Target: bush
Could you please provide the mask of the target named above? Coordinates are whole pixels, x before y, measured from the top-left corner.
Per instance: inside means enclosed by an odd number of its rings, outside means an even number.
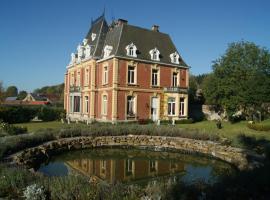
[[[257,123],[253,124],[249,123],[247,125],[248,128],[258,131],[270,131],[270,125],[268,125]]]
[[[25,127],[20,127],[8,124],[9,123],[0,122],[0,133],[2,133],[2,136],[9,135],[15,135],[22,134],[27,132],[27,128]]]
[[[42,120],[43,121],[49,121],[60,120],[64,115],[63,113],[65,112],[64,109],[60,108],[58,108],[43,106],[45,107],[41,107],[38,113],[38,118]]]
[[[191,119],[187,119],[177,120],[176,119],[175,124],[191,124],[195,121],[194,120],[190,118]]]
[[[5,122],[10,124],[17,123],[21,123],[28,122],[34,118],[37,114],[39,109],[39,107],[23,106],[4,106],[6,107],[0,106],[0,119],[1,119]]]
[[[139,119],[138,122],[138,124],[143,124],[141,125],[145,124],[149,124],[154,123],[153,120],[149,119]]]
[[[46,200],[46,195],[43,187],[38,186],[37,184],[32,184],[34,185],[27,186],[27,187],[24,191],[23,193],[26,200]]]

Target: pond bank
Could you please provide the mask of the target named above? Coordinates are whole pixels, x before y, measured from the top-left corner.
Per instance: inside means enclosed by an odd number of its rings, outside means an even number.
[[[235,166],[240,170],[253,169],[261,165],[261,161],[263,160],[263,156],[258,155],[251,151],[233,147],[223,145],[217,142],[209,141],[205,141],[185,138],[175,137],[156,136],[136,135],[129,135],[125,136],[95,136],[97,137],[89,136],[85,136],[69,138],[64,138],[44,143],[36,147],[26,149],[8,157],[16,163],[22,165],[30,165],[36,162],[43,162],[51,156],[58,152],[79,149],[88,149],[100,147],[124,147],[147,148],[157,151],[169,150],[180,151],[190,153],[199,153],[223,160]]]

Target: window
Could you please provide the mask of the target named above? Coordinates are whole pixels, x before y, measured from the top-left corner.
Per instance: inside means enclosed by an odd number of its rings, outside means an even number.
[[[177,79],[178,73],[175,73],[174,71],[173,76],[173,82],[172,86],[175,87],[177,87],[178,83],[178,77]]]
[[[128,83],[131,84],[135,84],[135,67],[133,66],[128,66]]]
[[[80,43],[77,48],[78,54],[78,61],[82,61],[81,60],[84,56],[84,48]]]
[[[104,48],[104,58],[108,57],[109,55],[110,57],[110,54],[113,49],[113,47],[111,46],[106,45]]]
[[[179,64],[179,59],[180,57],[178,53],[176,52],[171,54],[170,53],[171,62],[175,64]]]
[[[85,56],[86,58],[90,57],[91,53],[91,47],[88,45],[86,45],[85,48]]]
[[[127,54],[128,56],[137,57],[137,47],[132,43],[130,44],[126,47]]]
[[[153,49],[149,51],[151,52],[149,52],[151,56],[151,59],[156,61],[160,61],[160,60],[159,56],[160,58],[160,53],[158,49],[156,48]]]
[[[133,164],[132,160],[128,159],[127,159],[125,163],[125,169],[127,177],[128,175],[132,175]]]
[[[180,111],[179,112],[180,116],[184,116],[185,112],[184,114],[185,105],[184,99],[185,100],[184,98],[180,98]]]
[[[103,84],[107,84],[108,82],[108,68],[106,65],[103,69]]]
[[[89,111],[89,97],[87,96],[85,96],[85,112],[88,113]]]
[[[157,171],[157,165],[156,161],[151,161],[153,160],[149,161],[150,172],[154,172]]]
[[[168,101],[168,115],[175,115],[175,98],[169,98]]]
[[[152,86],[157,86],[158,84],[158,70],[156,69],[152,69]]]
[[[127,96],[127,115],[130,116],[134,116],[135,114],[135,108],[134,99],[136,99],[132,96]]]
[[[80,96],[74,96],[73,105],[73,112],[80,112]]]
[[[85,69],[85,84],[83,85],[87,85],[85,86],[89,85],[89,70],[87,69]]]
[[[81,81],[80,78],[80,72],[77,72],[77,86],[80,86],[81,83],[79,82]]]
[[[107,103],[108,99],[107,101],[107,95],[103,95],[102,100],[102,113],[103,115],[107,115]]]
[[[75,81],[74,80],[74,73],[71,74],[70,85],[73,86]]]

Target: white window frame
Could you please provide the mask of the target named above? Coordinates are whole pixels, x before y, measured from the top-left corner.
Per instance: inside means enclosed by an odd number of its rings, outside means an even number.
[[[85,96],[85,104],[84,109],[85,107],[85,113],[89,113],[89,96]]]
[[[133,161],[131,159],[127,159],[126,162],[126,172],[131,173],[133,172]]]
[[[136,84],[136,67],[134,66],[128,65],[127,74],[127,83],[130,84]],[[128,78],[133,76],[133,82],[132,80],[131,82],[132,78]],[[133,70],[129,70],[132,68],[133,68]]]
[[[77,71],[77,84],[76,85],[80,87],[81,85],[81,75],[80,71]]]
[[[172,79],[172,87],[177,87],[179,85],[178,82],[178,73],[177,72],[173,72]]]
[[[106,45],[104,48],[104,56],[102,57],[106,58],[109,57],[111,52],[112,52],[113,48],[112,46]]]
[[[169,97],[168,100],[168,116],[175,116],[176,114],[176,99],[173,97]],[[172,100],[174,101],[171,101]]]
[[[152,69],[151,78],[151,85],[154,86],[158,86],[159,84],[159,69]],[[155,73],[153,72],[156,71]]]
[[[135,104],[135,96],[129,95],[126,97],[127,105],[126,103],[127,107],[126,114],[128,117],[134,117],[136,113]],[[131,107],[130,109],[130,103],[132,103]],[[129,112],[131,108],[132,111],[133,112]],[[129,97],[131,97],[130,101],[129,98]]]
[[[185,98],[181,97],[179,101],[179,116],[185,116]],[[182,100],[184,101],[181,101]]]
[[[158,61],[160,61],[160,57],[159,59],[160,54],[159,50],[156,48],[153,49],[149,51],[149,52],[151,56],[151,60]]]
[[[137,49],[136,45],[135,45],[132,43],[130,44],[127,46],[126,45],[127,56],[136,57],[137,57]]]
[[[84,83],[85,81],[84,85],[87,86],[89,85],[89,69],[87,68],[85,68],[85,76]]]
[[[170,53],[171,63],[178,64],[179,64],[179,60],[180,56],[177,52],[175,52],[171,54]]]
[[[107,115],[108,111],[108,96],[106,95],[102,95],[102,115]]]
[[[107,65],[103,67],[103,84],[108,84],[108,66]]]

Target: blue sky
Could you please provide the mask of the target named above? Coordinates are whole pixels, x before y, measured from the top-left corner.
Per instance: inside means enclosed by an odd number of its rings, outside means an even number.
[[[83,39],[90,27],[91,18],[95,19],[101,14],[105,5],[107,20],[122,18],[127,19],[130,24],[148,28],[155,24],[160,25],[160,31],[169,33],[183,58],[191,68],[191,73],[198,74],[210,72],[212,62],[224,53],[229,42],[244,40],[250,41],[270,49],[270,0],[203,0],[191,0],[187,1],[173,0],[160,1],[156,0],[138,0],[134,1],[120,0],[94,0],[0,0],[0,79],[6,87],[10,85],[15,85],[21,90],[29,91],[42,86],[62,83],[67,64],[70,58],[70,54]]]

